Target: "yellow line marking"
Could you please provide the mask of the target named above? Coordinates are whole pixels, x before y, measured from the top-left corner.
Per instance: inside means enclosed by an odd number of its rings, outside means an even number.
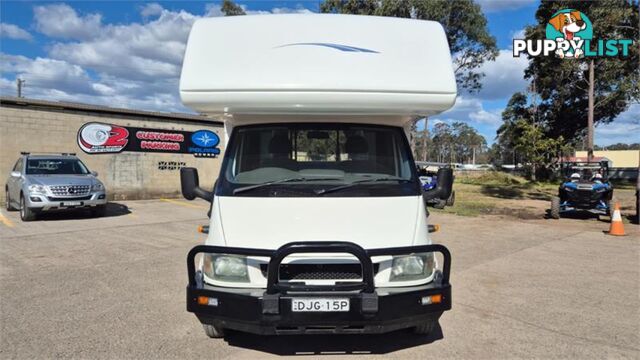
[[[0,222],[1,222],[6,226],[12,228],[10,227],[14,227],[14,225],[12,221],[7,218],[0,212]]]
[[[131,213],[128,214],[128,216],[130,216],[134,218],[138,218],[139,216],[131,212]]]
[[[171,199],[162,198],[159,200],[187,207],[203,209],[206,209],[207,207],[196,205],[180,201]]]

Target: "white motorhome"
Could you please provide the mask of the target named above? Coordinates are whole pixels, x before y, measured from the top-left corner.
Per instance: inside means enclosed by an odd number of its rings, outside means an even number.
[[[220,174],[212,192],[199,187],[196,168],[181,169],[182,193],[189,200],[199,197],[211,202],[208,237],[204,245],[193,248],[188,256],[187,308],[201,320],[209,337],[221,337],[226,329],[265,334],[333,333],[377,333],[412,327],[423,334],[432,331],[442,313],[451,308],[450,255],[445,246],[430,243],[426,200],[449,197],[453,180],[451,169],[440,169],[437,189],[422,191],[406,135],[414,118],[439,113],[453,106],[457,93],[450,52],[442,26],[435,22],[393,18],[341,15],[267,15],[200,19],[193,25],[187,45],[180,83],[181,101],[192,109],[224,120],[226,147]],[[436,253],[442,253],[443,260],[439,267]]]

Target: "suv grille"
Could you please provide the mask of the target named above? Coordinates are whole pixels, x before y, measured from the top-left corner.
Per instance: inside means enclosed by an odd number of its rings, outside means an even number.
[[[85,196],[89,194],[91,189],[91,185],[63,185],[61,186],[49,186],[50,191],[57,197],[74,197]]]
[[[358,263],[352,264],[281,264],[279,274],[280,280],[349,280],[362,278],[362,266]],[[268,264],[261,264],[260,267],[263,276],[267,276]],[[378,272],[379,264],[373,264],[374,275]]]

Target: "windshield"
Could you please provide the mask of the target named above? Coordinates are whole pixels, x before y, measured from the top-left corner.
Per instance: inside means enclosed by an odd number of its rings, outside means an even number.
[[[77,159],[28,159],[27,163],[26,174],[31,175],[84,175],[90,173],[82,162]]]
[[[401,128],[381,126],[346,124],[287,124],[238,127],[234,131],[225,155],[221,177],[216,194],[226,196],[337,196],[400,196],[415,195],[418,187],[408,146]]]

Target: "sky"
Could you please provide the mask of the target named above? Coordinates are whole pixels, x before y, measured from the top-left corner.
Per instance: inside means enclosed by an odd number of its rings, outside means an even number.
[[[221,16],[220,2],[194,1],[147,2],[139,1],[85,1],[55,2],[4,1],[0,2],[0,95],[16,95],[16,77],[26,80],[23,96],[33,98],[89,103],[111,106],[169,112],[192,112],[181,104],[178,93],[178,85],[183,53],[190,28],[194,21],[202,17]],[[511,95],[526,88],[527,84],[523,76],[528,61],[524,58],[514,58],[511,53],[512,39],[521,36],[524,27],[534,23],[537,0],[477,0],[486,14],[490,33],[496,37],[500,53],[495,61],[485,63],[482,68],[485,75],[480,93],[471,94],[461,91],[454,107],[450,110],[429,119],[429,128],[439,122],[463,121],[476,128],[491,144],[502,121],[500,115]],[[612,123],[596,127],[595,143],[604,146],[620,142],[640,142],[640,104],[635,104]],[[238,1],[249,15],[260,15],[272,13],[306,13],[319,11],[319,1]]]

